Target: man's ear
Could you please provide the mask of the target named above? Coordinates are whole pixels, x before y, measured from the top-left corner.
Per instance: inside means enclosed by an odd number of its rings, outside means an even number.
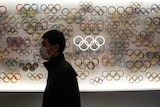
[[[55,44],[53,47],[53,49],[57,51],[58,49],[59,51],[59,44]]]

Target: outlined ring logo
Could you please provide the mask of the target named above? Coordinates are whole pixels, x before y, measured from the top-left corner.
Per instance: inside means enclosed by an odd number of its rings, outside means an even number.
[[[96,51],[102,46],[105,44],[105,38],[102,36],[96,36],[95,38],[91,36],[87,36],[84,38],[81,36],[78,36],[74,37],[73,41],[74,45],[79,47],[79,49],[83,51],[87,51],[89,49],[93,50],[91,51]],[[98,40],[100,39],[103,41]]]

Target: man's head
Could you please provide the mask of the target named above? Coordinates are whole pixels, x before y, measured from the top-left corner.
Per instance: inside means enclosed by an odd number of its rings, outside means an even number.
[[[55,30],[49,30],[51,31],[47,31],[47,32],[43,34],[42,39],[43,39],[42,42],[42,47],[46,49],[47,51],[48,56],[51,56],[49,57],[53,56],[53,57],[58,55],[59,54],[63,53],[63,52],[65,48],[65,38],[63,33],[59,31]],[[41,51],[45,50],[40,49],[41,54],[42,53],[44,52],[41,52]]]

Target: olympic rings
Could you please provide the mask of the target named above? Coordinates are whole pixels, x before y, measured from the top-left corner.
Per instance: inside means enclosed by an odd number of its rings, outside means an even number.
[[[101,84],[103,83],[104,79],[104,77],[102,76],[98,77],[96,77],[92,79],[89,80],[89,83],[94,85]]]
[[[111,81],[113,79],[117,81],[121,79],[120,78],[124,75],[124,71],[120,70],[116,71],[115,70],[111,70],[109,71],[105,70],[102,72],[102,76],[105,78],[109,81]]]
[[[29,37],[25,37],[23,38],[18,36],[16,37],[11,37],[11,36],[7,38],[8,49],[9,48],[10,48],[14,51],[16,51],[19,55],[23,56],[21,55],[26,55],[27,56],[31,54],[32,52],[31,48],[30,50],[29,48],[31,44],[31,39]]]
[[[91,73],[87,70],[83,70],[85,71],[79,70],[77,71],[78,77],[79,78],[82,80],[86,79],[89,75]]]
[[[103,55],[101,59],[103,65],[106,66],[112,66],[116,63],[114,63],[115,61],[113,57],[108,55]]]
[[[126,55],[130,56],[132,59],[137,59],[135,58],[143,59],[146,54],[147,54],[148,50],[144,49],[140,50],[141,49],[133,49],[135,50],[131,49],[127,49],[126,51]]]
[[[79,47],[79,49],[83,51],[87,51],[89,49],[93,50],[91,51],[96,51],[102,46],[105,44],[105,38],[102,36],[96,36],[94,40],[94,37],[90,36],[86,36],[83,40],[83,37],[81,36],[75,36],[73,40],[74,45]]]
[[[6,67],[12,67],[10,68],[14,67],[15,68],[18,64],[18,58],[2,58],[4,64],[8,66]]]
[[[84,2],[81,1],[79,4],[80,6],[84,8],[88,8],[94,4],[90,1],[91,2],[84,1],[86,2]]]
[[[19,80],[21,79],[21,74],[19,73],[14,73],[10,72],[8,73],[2,72],[0,72],[0,79],[4,80],[2,81],[6,83],[10,82],[15,83]]]
[[[98,21],[92,20],[88,20],[90,21],[85,20],[81,20],[80,22],[80,26],[79,26],[82,31],[86,34],[88,34],[92,33],[96,35],[100,33],[99,32],[103,30],[103,28],[104,24],[102,20],[96,20]]]
[[[153,51],[158,50],[160,49],[160,45],[158,43],[154,42],[154,43],[149,44],[149,48]]]
[[[43,74],[41,73],[29,73],[28,72],[27,77],[31,79],[29,80],[37,80],[38,81],[43,78]]]
[[[10,23],[7,28],[7,34],[9,35],[13,35],[11,34],[17,35],[18,33],[17,26],[16,28],[17,24],[13,23]]]
[[[46,14],[52,13],[55,14],[59,11],[61,10],[61,5],[60,4],[56,4],[54,5],[50,4],[46,5],[47,4],[42,4],[40,7],[43,12],[44,10],[45,15]]]
[[[61,15],[56,15],[52,14],[54,15],[47,15],[47,19],[51,22],[61,22],[59,21],[63,20],[63,16]]]
[[[150,42],[153,41],[153,40],[155,36],[154,37],[155,33],[152,31],[147,32],[145,31],[141,31],[139,35],[141,40],[145,43],[142,43],[146,46],[149,45]]]
[[[141,2],[130,2],[130,5],[135,8],[138,8],[142,6],[144,4]]]
[[[19,11],[22,16],[23,17],[27,17],[28,16],[32,17],[38,9],[38,5],[34,3],[33,4],[29,5],[31,4],[23,4],[25,5],[21,4],[17,4],[16,7],[17,11]]]
[[[106,21],[105,24],[105,30],[108,31],[108,30],[111,31],[113,29],[118,27],[119,25],[120,27],[120,21],[118,20],[114,21]]]
[[[88,8],[90,12],[93,16],[99,15],[100,16],[105,15],[103,14],[107,12],[107,7],[106,6],[102,6],[102,7],[97,6],[93,7],[91,6]]]
[[[46,19],[41,19],[39,20],[35,18],[30,19],[32,20],[24,19],[23,19],[21,23],[23,27],[23,29],[29,33],[30,34],[32,34],[36,32],[37,33],[43,33],[43,30],[46,30],[47,28],[48,23]]]
[[[75,8],[70,8],[72,9],[64,8],[63,7],[62,11],[61,11],[63,16],[65,16],[64,19],[68,24],[72,24],[75,20],[76,19],[75,14],[79,11]],[[79,20],[79,18],[82,18],[80,17],[76,18]],[[79,12],[79,14],[80,14],[80,13]]]
[[[152,9],[150,8],[135,8],[135,13],[139,15],[140,17],[141,15],[148,16],[150,13],[151,15]]]
[[[97,66],[99,64],[99,60],[96,58],[88,59],[90,58],[79,59],[81,58],[76,58],[75,61],[75,65],[79,67],[81,69],[86,69],[86,67],[89,69],[94,69],[96,65]]]
[[[138,60],[134,61],[132,60],[128,60],[126,63],[126,67],[131,70],[135,72],[137,72],[139,70],[142,72],[146,71],[147,69],[151,67],[151,62],[148,60]]]
[[[125,78],[131,83],[140,83],[143,79],[144,77],[141,75],[129,75]]]
[[[152,72],[154,73],[147,72],[145,75],[149,81],[154,81],[158,82],[160,79],[160,73]]]
[[[28,60],[23,61],[25,60],[20,60],[18,65],[19,67],[20,68],[25,72],[29,71],[28,70],[32,71],[32,72],[36,70],[39,66],[38,62],[34,61],[32,62]]]
[[[68,29],[68,31],[72,31],[73,33],[73,27],[70,25],[69,24],[66,28],[63,24],[54,24],[49,28],[52,30],[57,30],[62,32],[66,29]],[[69,35],[70,33],[73,34],[71,32],[68,32]],[[72,35],[71,34],[71,36],[72,36]]]
[[[113,40],[109,41],[109,47],[111,48],[120,49],[124,49],[128,47],[129,47],[129,43],[126,41],[122,40],[118,39],[120,40]]]

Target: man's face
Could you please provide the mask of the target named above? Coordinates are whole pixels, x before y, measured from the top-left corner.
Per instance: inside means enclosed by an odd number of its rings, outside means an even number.
[[[43,39],[42,42],[42,46],[48,49],[47,51],[48,55],[51,55],[51,53],[53,57],[57,56],[59,53],[58,54],[59,45],[55,44],[56,45],[51,45],[48,40],[49,39]]]
[[[47,53],[50,55],[53,51],[53,49],[49,47],[51,47],[51,46],[48,40],[49,39],[43,39],[42,42],[42,46],[46,48],[48,48]]]

